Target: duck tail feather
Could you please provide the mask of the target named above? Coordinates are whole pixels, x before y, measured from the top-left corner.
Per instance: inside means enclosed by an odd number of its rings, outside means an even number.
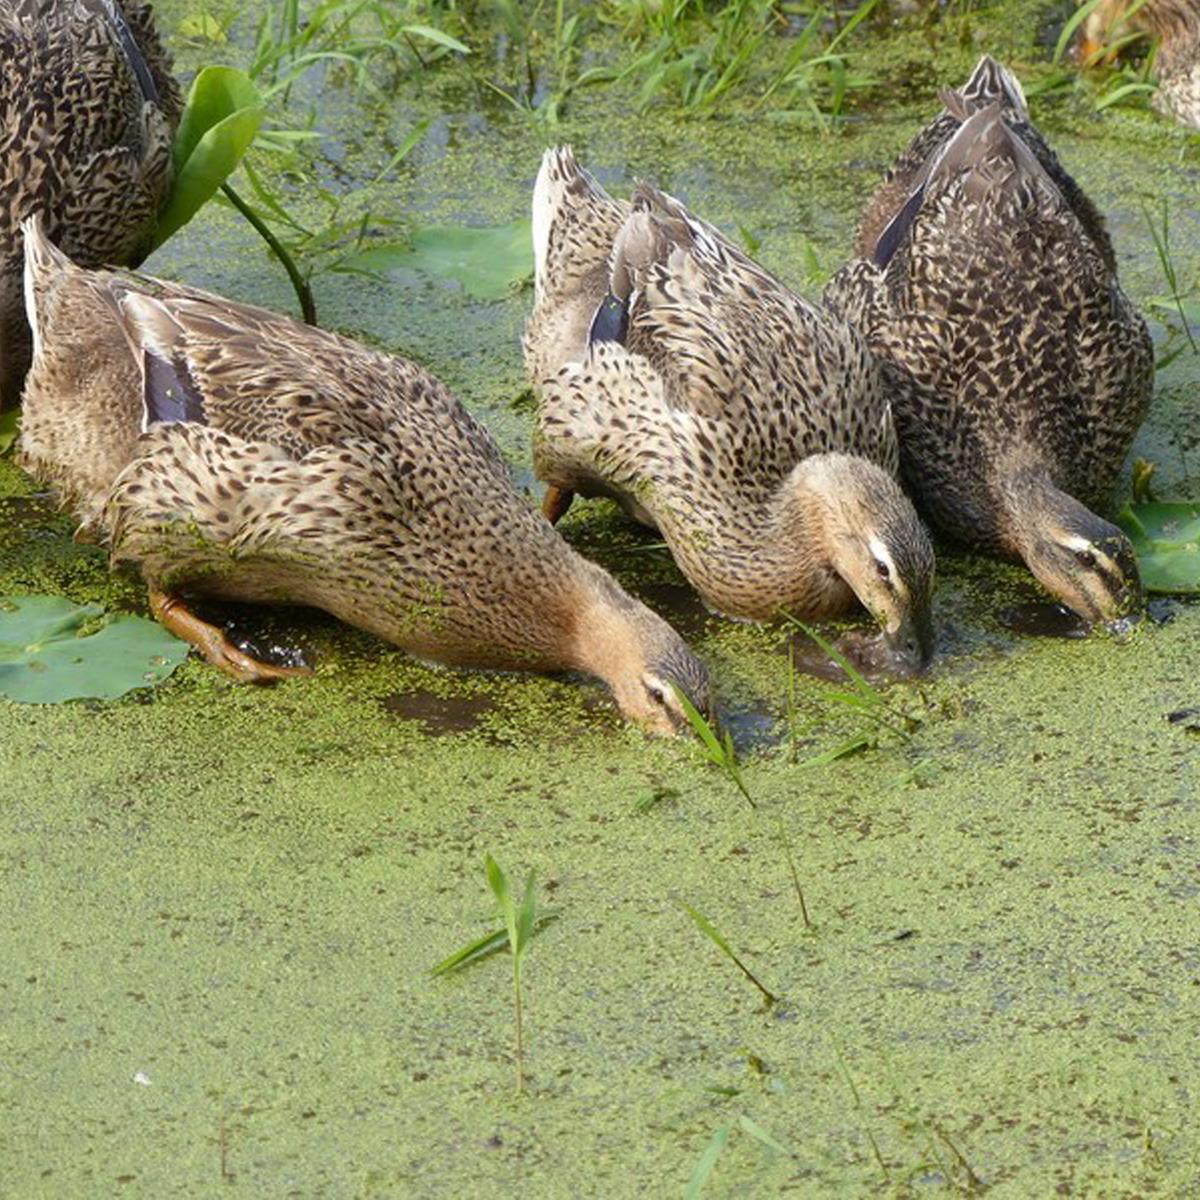
[[[972,113],[997,101],[1011,110],[1022,120],[1027,120],[1029,115],[1026,98],[1021,84],[1010,70],[990,55],[984,53],[963,86],[955,91],[948,92],[953,101],[949,103],[943,94],[943,101],[951,113],[962,120]]]
[[[590,236],[595,238],[597,210],[615,207],[612,200],[588,172],[580,166],[571,147],[565,145],[549,149],[544,153],[533,191],[531,218],[532,238],[535,261],[535,290],[539,298],[545,294],[549,281],[551,259],[560,260],[568,250],[567,258],[575,259],[586,250]]]
[[[33,352],[35,360],[41,353],[42,333],[48,318],[48,300],[66,274],[75,269],[71,259],[51,241],[46,231],[45,222],[41,212],[35,212],[20,223],[24,241],[24,264],[23,283],[26,314],[33,338]]]

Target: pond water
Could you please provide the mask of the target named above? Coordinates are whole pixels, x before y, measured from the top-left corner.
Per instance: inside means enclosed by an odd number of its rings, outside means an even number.
[[[839,700],[821,658],[786,631],[731,624],[704,612],[651,536],[599,503],[576,503],[562,532],[680,626],[712,669],[755,810],[695,746],[650,741],[621,724],[599,687],[577,680],[431,670],[317,613],[229,614],[249,641],[303,656],[317,674],[267,691],[239,688],[192,660],[163,687],[117,703],[0,708],[0,1194],[209,1196],[223,1186],[261,1196],[680,1194],[715,1134],[731,1131],[704,1195],[906,1195],[986,1189],[998,1195],[1188,1195],[1200,1188],[1195,1015],[1200,986],[1197,731],[1180,713],[1200,707],[1200,606],[1173,600],[1131,638],[1083,638],[1031,606],[1047,599],[1022,571],[959,552],[939,556],[938,658],[928,678],[884,689],[872,716]],[[728,230],[756,239],[761,259],[809,296],[848,251],[857,211],[887,163],[983,49],[1008,57],[1027,81],[1050,78],[1046,35],[1068,8],[1025,3],[951,7],[940,24],[874,25],[859,34],[857,68],[876,80],[829,134],[736,91],[712,113],[682,113],[663,101],[638,112],[636,81],[575,91],[553,130],[529,120],[479,82],[495,64],[441,64],[380,95],[331,71],[305,77],[290,112],[329,132],[314,170],[346,218],[497,225],[524,216],[543,145],[563,139],[615,190],[649,177]],[[313,277],[321,323],[424,361],[487,421],[528,487],[530,414],[517,341],[531,293],[485,303],[411,272],[380,279],[326,272]],[[1110,221],[1127,290],[1142,302],[1166,290],[1140,205],[1167,202],[1180,283],[1200,284],[1200,142],[1143,111],[1094,112],[1089,92],[1034,98],[1034,116]],[[0,592],[46,591],[143,612],[143,592],[71,538],[71,526],[7,459],[0,462]],[[234,212],[212,204],[146,267],[257,304],[296,311],[285,277]],[[541,902],[557,912],[525,960],[526,1095],[514,1095],[510,959],[498,954],[447,978],[429,968],[496,925],[482,863],[488,851],[516,878],[533,869]],[[1133,452],[1157,463],[1160,495],[1200,496],[1200,357],[1186,349],[1159,373],[1153,410]],[[178,36],[199,7],[176,0],[158,6],[182,75],[208,60],[244,61],[259,2],[214,46]],[[688,917],[683,903],[703,912],[780,1002],[772,1008]],[[313,186],[268,163],[267,176],[307,222],[324,219]],[[404,164],[370,185],[417,120],[430,128]],[[592,29],[588,61],[612,61],[620,36]],[[783,846],[789,845],[813,927],[804,925]],[[868,732],[858,752],[807,766]],[[1152,321],[1160,353],[1179,341]]]

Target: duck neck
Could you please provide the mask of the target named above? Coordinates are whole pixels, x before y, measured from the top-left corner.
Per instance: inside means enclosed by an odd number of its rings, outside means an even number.
[[[840,572],[840,549],[836,534],[841,513],[840,494],[844,494],[843,459],[842,455],[815,455],[800,462],[781,483],[754,526],[731,525],[741,536],[741,544],[726,549],[724,555],[742,588],[739,607],[730,609],[731,614],[766,621],[778,617],[780,609],[796,610],[815,617],[843,612],[853,601],[853,593]]]
[[[1054,484],[1048,470],[1038,464],[1016,468],[1004,477],[999,492],[1000,506],[1005,516],[1000,531],[1002,549],[1011,556],[1031,564],[1039,559],[1047,514],[1068,512],[1076,509],[1086,512],[1081,504]]]
[[[625,592],[614,580],[593,564],[580,558],[581,569],[576,572],[572,583],[571,626],[566,652],[570,667],[587,673],[601,680],[614,690],[617,682],[640,670],[643,664],[642,639],[638,619],[642,606]]]

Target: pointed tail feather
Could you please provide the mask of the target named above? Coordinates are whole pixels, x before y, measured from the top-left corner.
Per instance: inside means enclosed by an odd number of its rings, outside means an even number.
[[[1010,188],[1020,181],[1037,181],[1062,201],[1061,192],[1036,155],[1017,132],[1004,120],[1002,105],[997,101],[967,119],[931,165],[929,181],[950,177],[962,171],[972,172],[972,190],[977,192],[1001,187]],[[986,164],[993,164],[1006,159],[1015,169],[1001,178],[993,172],[978,170]]]
[[[1029,120],[1027,102],[1021,85],[1013,73],[990,55],[984,54],[961,89],[945,89],[940,96],[948,111],[960,120],[964,120],[973,113],[997,101],[1010,109],[1022,120]]]
[[[623,218],[622,209],[578,162],[572,149],[567,145],[545,151],[535,185],[532,203],[532,237],[535,260],[535,298],[540,301],[550,287],[571,289],[572,282],[586,275],[606,259],[614,236]]]
[[[46,299],[64,273],[74,269],[74,263],[48,238],[42,213],[38,212],[26,218],[21,224],[24,241],[24,294],[27,320],[32,331],[34,359],[41,354],[42,332],[46,315]]]

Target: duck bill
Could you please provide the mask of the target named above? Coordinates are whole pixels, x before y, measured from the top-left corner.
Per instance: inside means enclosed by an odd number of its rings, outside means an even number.
[[[931,612],[927,605],[918,609],[910,611],[895,629],[884,631],[883,638],[890,670],[899,676],[908,677],[924,674],[932,658],[934,649],[934,636]]]

